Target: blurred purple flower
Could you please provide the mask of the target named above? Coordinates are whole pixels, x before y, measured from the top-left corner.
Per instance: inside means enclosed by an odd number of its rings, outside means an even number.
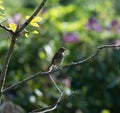
[[[19,14],[16,14],[11,18],[8,20],[8,23],[12,23],[16,24],[20,21],[21,15],[22,14],[17,13]]]
[[[110,30],[111,30],[116,33],[120,33],[120,25],[118,21],[119,20],[114,19],[114,21],[113,19],[111,23]]]
[[[100,32],[101,32],[102,29],[100,24],[98,23],[96,23],[93,28],[94,28],[95,31]]]
[[[46,13],[47,9],[45,8],[43,8],[41,12],[42,14]]]
[[[89,30],[93,29],[93,25],[96,23],[96,19],[94,18],[90,18],[86,26],[88,30]]]
[[[113,21],[112,19],[111,26],[113,26],[113,27],[119,24],[118,23],[118,22],[115,18]]]
[[[68,34],[64,34],[63,37],[63,41],[67,43],[78,43],[79,41],[79,36],[74,33],[66,33]]]
[[[70,87],[71,85],[71,80],[67,78],[68,79],[64,79],[63,82],[66,87]]]
[[[21,14],[17,13],[19,14],[14,15],[14,20],[18,22],[20,20],[21,16]]]
[[[89,30],[94,30],[98,32],[101,32],[102,29],[100,24],[99,24],[95,18],[90,18],[88,21],[87,25],[86,23],[86,28]]]

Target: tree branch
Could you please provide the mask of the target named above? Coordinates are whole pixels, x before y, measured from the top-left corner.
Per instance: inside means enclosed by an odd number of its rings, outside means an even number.
[[[2,72],[1,72],[0,87],[0,96],[2,92],[3,94],[4,90],[3,91],[5,82],[6,78],[6,75],[9,63],[10,60],[13,52],[15,43],[17,38],[18,37],[20,32],[23,31],[23,30],[32,20],[39,12],[44,5],[47,0],[42,0],[42,1],[39,6],[33,13],[27,21],[26,19],[26,22],[22,25],[21,26],[21,27],[17,29],[15,33],[13,31],[6,27],[2,25],[2,24],[1,22],[0,27],[9,32],[12,33],[12,38],[8,52],[6,56],[5,61]],[[9,89],[10,89],[20,84],[24,83],[24,81],[28,81],[29,79],[33,79],[32,78],[28,78],[28,80],[27,79],[24,80],[12,85],[12,86],[9,87]]]
[[[51,74],[49,74],[49,76],[51,80],[61,95],[63,93],[56,83]]]
[[[73,96],[80,94],[80,92],[78,91],[73,91],[69,96],[68,94],[66,98],[65,96],[63,100],[64,93],[62,93],[55,103],[53,105],[43,108],[41,108],[33,110],[30,112],[28,113],[44,113],[55,110],[57,106],[67,99],[72,97]]]
[[[63,97],[63,93],[59,88],[50,74],[49,75],[49,76],[52,81],[58,90],[61,94],[56,103],[54,103],[54,104],[43,109],[39,108],[39,109],[34,110],[31,112],[29,113],[44,113],[55,110],[58,105],[59,104],[66,99],[63,100],[62,97]],[[75,65],[79,65],[80,64],[88,61],[97,56],[100,51],[101,50],[106,48],[115,47],[119,47],[120,45],[106,45],[98,47],[96,52],[94,54],[87,58],[81,61],[75,62],[73,62],[63,67],[64,68]],[[76,94],[79,94],[75,92],[76,93],[72,93],[67,97],[65,98],[67,99],[72,96]]]
[[[0,92],[1,94],[4,87],[6,76],[7,71],[9,63],[10,60],[13,52],[15,43],[16,41],[16,37],[12,37],[9,49],[5,59],[4,65],[1,73],[0,86]]]
[[[38,76],[42,75],[42,76],[51,74],[52,73],[59,71],[65,68],[67,68],[71,66],[74,66],[79,65],[88,61],[92,59],[97,56],[100,51],[107,48],[111,48],[120,47],[120,43],[119,45],[107,45],[99,46],[96,51],[95,53],[83,60],[78,61],[74,62],[72,62],[62,67],[60,67],[54,70],[45,72],[41,72],[41,71],[27,78],[15,83],[12,85],[4,89],[3,89],[2,93],[4,93],[14,88],[23,84],[23,83],[27,83],[26,82],[35,78]]]
[[[16,32],[16,34],[18,34],[23,31],[26,26],[27,28],[27,25],[34,19],[32,18],[36,18],[35,17],[39,12],[45,4],[47,1],[48,0],[42,0],[42,1],[38,7],[30,17],[28,20],[27,19],[23,25],[21,25],[21,26]]]
[[[51,72],[41,72],[41,71],[27,78],[15,83],[8,87],[4,89],[3,89],[2,93],[4,93],[14,88],[15,87],[19,86],[24,83],[28,81],[33,79],[42,74],[42,75],[46,75],[50,73]]]
[[[75,62],[70,63],[63,67],[64,68],[66,68],[70,66],[73,66],[81,64],[90,60],[97,56],[102,49],[111,48],[120,47],[120,44],[116,45],[105,45],[97,47],[97,48],[96,52],[87,58],[83,60]]]
[[[0,27],[4,29],[4,30],[10,32],[8,33],[14,34],[14,32],[5,26],[1,24],[0,23]]]
[[[16,34],[16,36],[19,36],[20,32],[21,32],[26,28],[24,27],[28,27],[26,26],[34,19],[32,18],[36,18],[35,17],[39,12],[45,4],[47,1],[48,0],[42,0],[42,1],[38,7],[33,13],[28,20],[25,21],[23,25],[21,25],[21,27],[17,29],[15,33],[11,30],[5,26],[4,27],[1,23],[0,26],[0,27],[9,32],[13,34]]]
[[[55,110],[57,106],[61,101],[63,96],[63,94],[62,92],[60,96],[57,100],[56,103],[53,104],[53,105],[43,108],[41,108],[33,110],[30,112],[28,113],[44,113]]]

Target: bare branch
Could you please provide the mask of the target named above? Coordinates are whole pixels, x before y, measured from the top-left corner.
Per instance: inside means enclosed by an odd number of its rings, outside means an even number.
[[[63,91],[62,93],[58,99],[57,99],[56,103],[53,104],[53,105],[43,108],[41,108],[33,110],[30,112],[28,113],[44,113],[55,110],[58,105],[67,99],[73,97],[71,96],[79,95],[81,93],[78,91],[74,91],[69,95],[68,95],[65,97],[63,97],[64,95]]]
[[[59,92],[61,95],[62,93],[62,91],[61,90],[56,83],[51,74],[49,74],[49,76],[55,86]]]
[[[56,103],[53,104],[53,105],[43,108],[36,109],[31,111],[30,113],[44,113],[55,110],[59,102],[60,104],[61,101],[63,96],[63,92],[57,100]]]
[[[27,83],[26,82],[35,78],[38,76],[41,76],[42,74],[42,76],[51,74],[52,73],[59,71],[65,68],[67,68],[71,66],[74,66],[79,65],[88,61],[92,59],[97,56],[99,52],[103,49],[110,48],[120,47],[120,43],[119,45],[107,45],[99,46],[97,49],[95,53],[88,57],[83,60],[78,61],[74,62],[72,62],[62,67],[60,67],[54,70],[45,72],[39,72],[25,79],[23,79],[23,80],[16,83],[4,89],[3,89],[2,93],[4,93],[14,88],[15,87],[22,85],[23,83]]]
[[[13,52],[15,43],[16,41],[16,37],[12,37],[9,49],[5,59],[4,65],[1,73],[0,86],[0,92],[1,94],[4,87],[6,76],[7,71],[9,63],[10,60]]]
[[[51,72],[41,72],[41,71],[25,79],[23,79],[23,80],[13,84],[10,86],[2,90],[2,93],[4,93],[14,88],[15,87],[19,86],[24,83],[28,81],[33,79],[42,74],[42,75],[46,75],[50,73]]]
[[[27,28],[27,26],[33,19],[39,12],[45,4],[47,1],[48,0],[42,0],[42,1],[38,7],[30,17],[28,20],[27,19],[23,25],[21,25],[21,26],[16,32],[16,34],[18,34],[23,31],[26,26]]]
[[[115,47],[120,47],[120,44],[114,44],[116,45],[113,44],[111,45],[107,45],[99,46],[98,49],[110,48]]]
[[[49,76],[55,86],[59,92],[60,93],[60,97],[57,99],[56,103],[52,105],[41,110],[42,109],[37,109],[32,111],[31,113],[44,113],[55,110],[58,104],[59,103],[60,103],[63,96],[63,93],[56,83],[51,74],[49,74]]]
[[[66,68],[70,66],[73,66],[81,64],[90,60],[97,56],[99,52],[103,49],[110,48],[120,47],[120,44],[116,45],[107,45],[99,46],[94,54],[93,54],[87,58],[83,60],[75,62],[72,62],[63,67],[64,68]]]

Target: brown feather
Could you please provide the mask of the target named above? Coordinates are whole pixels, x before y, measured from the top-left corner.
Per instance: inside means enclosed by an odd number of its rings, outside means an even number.
[[[52,61],[49,67],[48,66],[48,70],[52,70],[51,69],[54,65],[55,67],[59,66],[62,61],[63,61],[64,57],[64,53],[66,49],[63,47],[61,47],[55,54],[52,59]]]

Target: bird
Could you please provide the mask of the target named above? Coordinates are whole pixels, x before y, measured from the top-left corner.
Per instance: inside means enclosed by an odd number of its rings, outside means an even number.
[[[55,68],[59,67],[59,66],[62,62],[64,59],[64,55],[66,48],[64,47],[59,48],[58,50],[54,55],[52,59],[51,63],[48,68],[49,72],[50,71]]]

